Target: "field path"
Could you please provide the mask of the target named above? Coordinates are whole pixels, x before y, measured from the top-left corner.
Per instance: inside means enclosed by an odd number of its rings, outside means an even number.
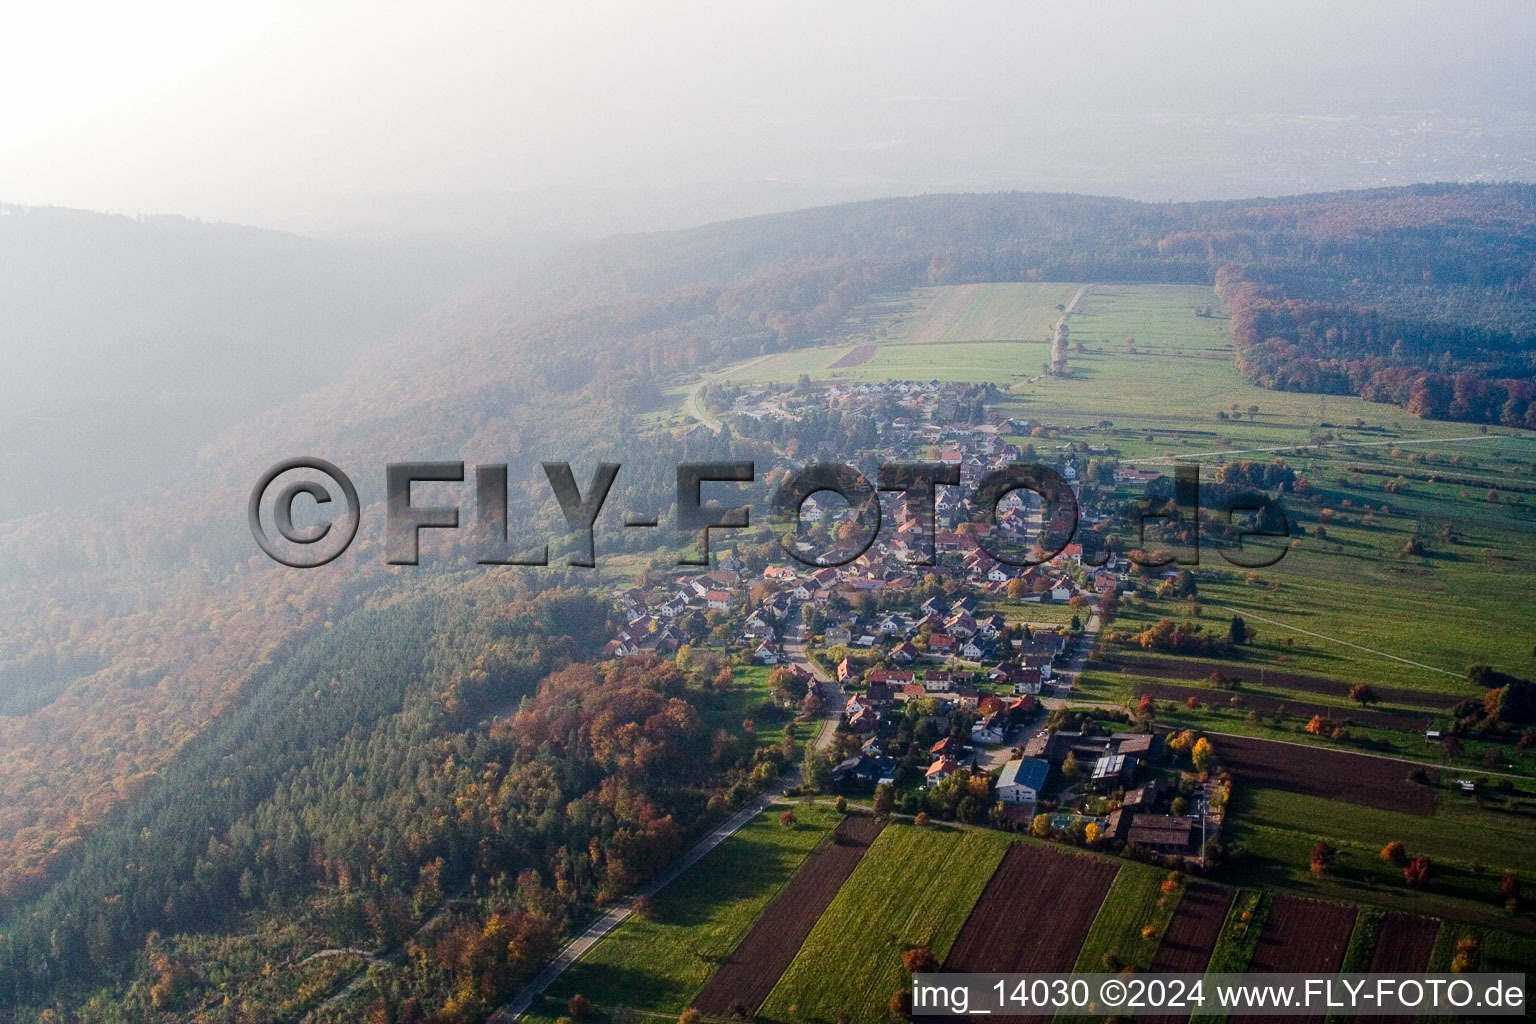
[[[1215,606],[1236,615],[1283,627],[1290,630],[1405,664],[1414,667],[1460,679],[1465,674],[1421,663],[1396,655],[1306,629],[1283,621],[1265,617],[1249,611],[1243,611],[1225,606]]]
[[[1083,284],[1077,290],[1071,299],[1065,306],[1062,315],[1058,320],[1055,326],[1058,328],[1065,324],[1069,316],[1076,312],[1076,308],[1079,302],[1090,289],[1092,286],[1089,284]]]

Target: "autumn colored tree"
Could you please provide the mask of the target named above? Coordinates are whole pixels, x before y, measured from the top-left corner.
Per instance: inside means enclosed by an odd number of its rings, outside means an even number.
[[[1196,769],[1203,772],[1210,770],[1215,761],[1215,753],[1212,745],[1207,738],[1201,737],[1193,745],[1191,752],[1192,760]]]
[[[1451,966],[1452,973],[1464,973],[1473,970],[1477,962],[1478,944],[1475,939],[1468,937],[1458,940]]]
[[[1308,722],[1305,727],[1306,732],[1313,735],[1319,735],[1324,731],[1325,723],[1320,715],[1314,715]]]
[[[1314,876],[1321,876],[1331,869],[1336,855],[1336,849],[1330,844],[1325,841],[1320,841],[1312,848],[1309,859],[1309,869]]]
[[[1411,887],[1421,887],[1427,882],[1430,872],[1431,864],[1429,858],[1421,856],[1410,861],[1403,869],[1405,883]]]
[[[1401,841],[1394,840],[1386,844],[1380,852],[1380,859],[1385,862],[1400,866],[1406,863],[1407,857],[1404,845]]]
[[[916,947],[906,951],[903,955],[903,965],[908,974],[931,973],[938,970],[940,965],[933,953],[927,947]]]
[[[592,1003],[583,995],[578,993],[571,996],[567,1005],[568,1014],[574,1019],[579,1020],[588,1016],[592,1011]]]
[[[798,823],[798,819],[792,810],[785,810],[779,817],[779,823],[781,827],[788,829],[794,828]]]

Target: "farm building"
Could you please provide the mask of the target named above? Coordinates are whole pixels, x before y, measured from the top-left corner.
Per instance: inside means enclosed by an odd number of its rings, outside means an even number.
[[[1095,760],[1091,777],[1091,785],[1097,790],[1102,791],[1115,788],[1131,777],[1135,772],[1136,759],[1122,754],[1107,754]]]
[[[1198,837],[1194,827],[1194,820],[1187,816],[1138,814],[1133,816],[1127,836],[1127,842],[1159,854],[1186,855],[1193,853],[1192,844]]]

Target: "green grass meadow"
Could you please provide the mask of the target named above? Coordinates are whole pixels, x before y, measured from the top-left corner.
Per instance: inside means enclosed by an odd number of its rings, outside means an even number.
[[[811,931],[804,945],[761,1009],[759,1017],[784,1022],[830,1022],[838,1012],[846,1012],[856,1024],[885,1024],[889,996],[906,982],[901,956],[910,948],[927,947],[941,963],[1012,839],[1003,833],[942,827],[892,824],[883,831]]]

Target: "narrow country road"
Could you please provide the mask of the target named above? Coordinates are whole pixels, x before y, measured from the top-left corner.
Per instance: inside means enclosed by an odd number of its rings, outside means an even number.
[[[1078,637],[1066,666],[1054,676],[1055,697],[1041,699],[1041,705],[1049,711],[1067,706],[1071,700],[1070,691],[1074,688],[1099,637],[1101,624],[1098,608],[1095,604],[1083,631]]]
[[[1056,325],[1058,329],[1066,323],[1068,317],[1075,312],[1078,303],[1091,287],[1091,285],[1085,284],[1079,287],[1071,299],[1066,305],[1063,312]]]
[[[782,650],[790,663],[810,673],[816,681],[818,692],[825,704],[820,726],[813,742],[815,749],[825,751],[831,746],[836,732],[836,727],[847,704],[848,696],[838,683],[805,654],[803,639],[807,631],[804,625],[802,605],[794,622],[786,632]]]
[[[685,401],[685,413],[698,421],[711,431],[719,433],[723,424],[705,411],[700,400],[702,391],[706,385],[718,380],[732,372],[738,372],[763,361],[770,356],[764,355],[749,361],[703,377],[690,391]]]

